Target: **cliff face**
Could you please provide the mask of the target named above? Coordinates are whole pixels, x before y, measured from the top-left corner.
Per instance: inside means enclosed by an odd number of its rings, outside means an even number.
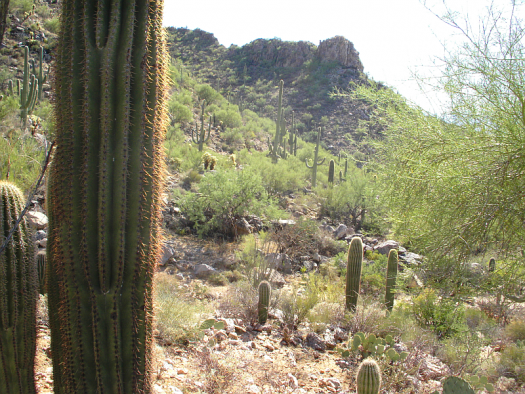
[[[335,37],[322,41],[318,47],[316,55],[320,58],[322,62],[329,62],[334,61],[340,64],[344,68],[353,68],[363,73],[363,66],[359,58],[359,54],[355,49],[353,43],[341,36],[335,36]]]

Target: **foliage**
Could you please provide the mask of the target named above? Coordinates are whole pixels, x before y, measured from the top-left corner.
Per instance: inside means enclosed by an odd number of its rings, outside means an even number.
[[[421,327],[431,329],[440,338],[445,338],[465,330],[465,320],[464,307],[454,299],[439,298],[434,289],[425,288],[418,296],[413,299],[412,312],[417,322]]]
[[[235,224],[237,220],[249,214],[264,217],[270,219],[282,215],[274,205],[273,201],[268,196],[261,184],[261,180],[258,174],[251,169],[237,170],[230,169],[208,174],[200,181],[198,193],[188,193],[181,203],[182,209],[200,236],[220,233],[230,236],[236,236]]]

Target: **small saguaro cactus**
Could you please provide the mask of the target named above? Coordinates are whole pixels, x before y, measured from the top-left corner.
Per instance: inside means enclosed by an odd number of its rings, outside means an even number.
[[[356,378],[357,390],[357,394],[378,394],[380,389],[381,383],[381,374],[380,369],[376,361],[372,359],[365,359],[360,365],[358,369]]]
[[[398,266],[398,253],[396,249],[391,249],[388,256],[387,268],[386,287],[385,301],[385,305],[388,311],[391,312],[393,308],[395,296],[395,289],[397,276]]]
[[[496,267],[496,263],[495,258],[491,258],[489,261],[489,265],[488,272],[494,272]]]
[[[24,48],[24,71],[23,76],[22,87],[20,90],[20,106],[21,112],[20,116],[23,123],[24,129],[27,122],[27,116],[32,112],[36,102],[37,97],[38,85],[38,81],[35,76],[36,75],[30,73],[29,66],[29,49],[26,45]]]
[[[34,360],[36,349],[36,303],[38,295],[37,275],[32,241],[28,223],[24,217],[5,248],[0,254],[0,393],[23,394],[31,394],[36,392],[34,380]],[[3,245],[23,209],[25,204],[22,192],[13,184],[7,181],[0,181],[0,245]]]
[[[330,160],[329,164],[328,179],[329,184],[332,185],[334,184],[335,166],[335,164],[334,160]]]
[[[273,163],[277,163],[279,158],[278,149],[283,137],[284,133],[282,117],[283,113],[282,108],[282,101],[283,95],[284,81],[280,79],[279,86],[278,106],[277,113],[276,126],[276,130],[274,140],[270,149],[270,156]]]
[[[199,146],[197,150],[202,151],[204,143],[208,142],[210,138],[211,130],[211,125],[212,121],[211,116],[209,123],[208,132],[206,136],[206,131],[204,125],[204,117],[206,105],[206,100],[202,100],[201,105],[201,118],[200,116],[201,124],[200,133],[199,128],[197,122],[195,125],[195,129],[192,129],[192,141]]]
[[[42,101],[43,90],[43,86],[47,81],[50,69],[49,65],[46,72],[44,72],[44,48],[40,46],[38,56],[38,71],[37,69],[37,65],[35,61],[30,62],[32,63],[33,73],[38,81],[38,92],[37,97],[38,101]]]
[[[343,173],[344,178],[346,178],[348,167],[348,159],[345,159],[344,175]]]
[[[339,182],[341,183],[346,181],[346,180],[343,176],[343,174],[341,170],[339,172]]]
[[[360,237],[354,237],[351,241],[348,252],[346,280],[346,309],[355,312],[360,289],[360,283],[362,266],[363,256],[363,244]]]
[[[308,163],[308,159],[305,159],[306,164],[307,168],[311,168],[312,170],[312,187],[316,187],[317,168],[318,166],[323,164],[325,160],[325,158],[319,161],[318,158],[319,149],[321,133],[322,129],[319,126],[318,130],[316,147],[314,151],[314,157],[312,166],[311,167]]]
[[[270,283],[266,281],[261,281],[258,287],[258,320],[260,324],[265,324],[268,318],[268,313],[270,301],[271,293],[271,287]]]

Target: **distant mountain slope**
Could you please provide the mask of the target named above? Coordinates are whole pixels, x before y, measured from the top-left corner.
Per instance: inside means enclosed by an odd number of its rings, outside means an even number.
[[[277,39],[258,39],[241,47],[232,45],[229,49],[220,44],[213,34],[200,30],[168,27],[168,45],[171,56],[177,62],[181,62],[182,69],[204,82],[208,83],[230,100],[261,115],[276,119],[277,95],[276,85],[281,78],[285,83],[285,113],[287,128],[291,128],[291,111],[295,112],[296,125],[305,140],[313,140],[313,132],[319,125],[324,127],[323,144],[336,154],[342,150],[351,153],[357,150],[366,152],[367,148],[360,143],[366,128],[362,125],[368,121],[371,110],[367,103],[352,100],[346,97],[334,97],[330,94],[336,91],[346,91],[356,84],[366,84],[370,82],[366,75],[358,53],[351,42],[343,37],[337,36],[320,42],[318,46],[306,41],[292,42]]]

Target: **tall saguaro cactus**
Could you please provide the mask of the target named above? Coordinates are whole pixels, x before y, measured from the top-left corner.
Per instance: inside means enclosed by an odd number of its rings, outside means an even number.
[[[271,295],[271,287],[270,283],[266,281],[262,281],[258,287],[258,320],[260,324],[265,324],[268,318],[268,313]]]
[[[36,349],[36,302],[38,295],[37,275],[33,257],[33,248],[28,225],[24,218],[15,231],[5,250],[0,253],[0,393],[21,394],[29,394],[36,393],[34,381],[34,360]],[[0,245],[3,245],[9,233],[24,207],[24,199],[20,190],[14,185],[6,181],[0,181]]]
[[[24,48],[24,70],[23,75],[22,88],[19,88],[20,96],[20,106],[21,112],[20,116],[25,128],[27,121],[27,117],[32,111],[35,105],[37,97],[38,87],[38,80],[35,75],[30,73],[29,60],[29,49],[26,45]]]
[[[284,131],[282,127],[283,126],[282,117],[282,101],[283,95],[284,81],[280,80],[279,86],[278,107],[277,112],[276,127],[276,131],[273,143],[270,147],[270,154],[273,163],[277,163],[280,156],[278,155],[279,150],[279,146],[281,143],[283,137]]]
[[[198,150],[202,152],[203,144],[209,141],[211,132],[211,125],[212,121],[211,116],[209,123],[208,132],[206,136],[206,131],[204,125],[204,117],[206,105],[206,100],[202,100],[201,107],[201,125],[200,132],[197,123],[195,126],[195,133],[192,128],[192,141],[198,145]]]
[[[320,126],[318,129],[317,141],[316,146],[314,153],[314,158],[312,166],[311,167],[308,163],[308,159],[305,159],[306,165],[307,168],[311,168],[312,170],[312,187],[316,187],[317,168],[318,166],[323,164],[326,158],[321,159],[323,160],[318,161],[318,156],[320,141],[321,133],[322,130]]]
[[[398,267],[398,251],[392,248],[389,252],[387,265],[386,288],[385,301],[385,305],[388,311],[391,312],[393,308],[395,296],[395,289],[397,277]]]
[[[152,311],[152,283],[154,270],[160,256],[161,244],[160,221],[164,170],[163,143],[167,117],[166,111],[167,59],[162,21],[163,0],[64,0],[62,4],[61,25],[56,64],[56,149],[49,184],[48,284],[55,393],[151,393]]]
[[[354,237],[351,241],[348,253],[347,263],[346,284],[346,309],[355,312],[360,289],[360,283],[362,266],[363,256],[363,245],[360,237]]]

